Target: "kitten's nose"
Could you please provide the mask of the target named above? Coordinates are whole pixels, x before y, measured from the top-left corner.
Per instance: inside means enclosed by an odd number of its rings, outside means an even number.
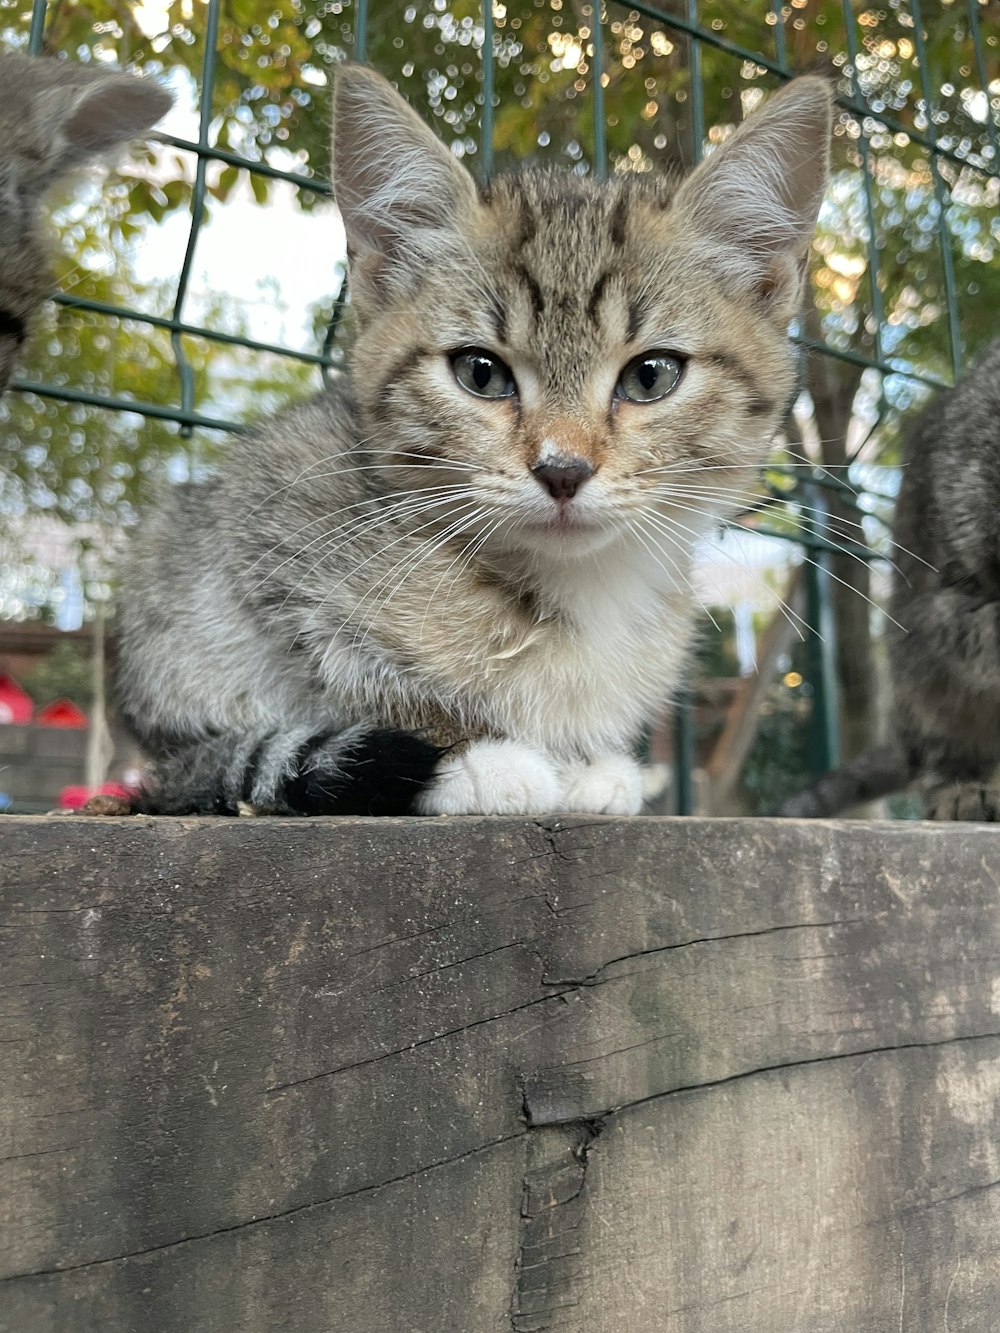
[[[575,457],[559,461],[539,464],[531,469],[532,473],[540,483],[544,485],[554,499],[558,501],[572,499],[581,485],[594,474],[594,467],[584,459]]]

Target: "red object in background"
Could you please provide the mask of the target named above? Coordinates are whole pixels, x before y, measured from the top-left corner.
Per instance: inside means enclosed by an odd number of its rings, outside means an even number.
[[[30,722],[34,711],[34,703],[30,696],[9,675],[0,675],[0,724],[13,724],[22,725]]]
[[[84,728],[88,727],[88,720],[85,714],[73,703],[66,699],[59,699],[41,709],[35,718],[36,724],[51,727]]]
[[[130,800],[135,794],[134,790],[118,782],[106,782],[93,791],[84,785],[72,785],[64,787],[59,794],[58,803],[58,809],[73,810],[82,808],[93,795],[106,795],[118,797],[124,800]]]

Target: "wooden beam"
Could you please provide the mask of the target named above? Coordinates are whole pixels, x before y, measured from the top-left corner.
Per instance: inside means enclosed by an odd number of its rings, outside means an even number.
[[[896,1333],[993,1333],[1000,1324],[1000,835],[986,826],[676,819],[94,820],[76,818],[0,822],[0,1330],[11,1333],[448,1333]]]

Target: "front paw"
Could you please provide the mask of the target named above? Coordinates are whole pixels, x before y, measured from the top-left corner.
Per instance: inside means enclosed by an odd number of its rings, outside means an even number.
[[[432,785],[419,796],[416,807],[421,814],[546,814],[564,808],[562,787],[553,762],[541,752],[511,741],[476,741],[461,752],[447,757],[439,764]]]
[[[639,813],[643,799],[641,770],[637,762],[628,755],[612,754],[601,757],[590,763],[580,762],[561,766],[563,781],[563,807],[566,811],[620,815],[634,815]]]

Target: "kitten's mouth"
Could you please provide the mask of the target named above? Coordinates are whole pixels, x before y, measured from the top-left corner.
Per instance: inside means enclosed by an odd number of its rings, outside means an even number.
[[[525,526],[534,531],[550,534],[583,534],[596,532],[600,526],[593,516],[582,512],[568,504],[561,503],[553,506],[551,511],[545,516],[530,521]]]

